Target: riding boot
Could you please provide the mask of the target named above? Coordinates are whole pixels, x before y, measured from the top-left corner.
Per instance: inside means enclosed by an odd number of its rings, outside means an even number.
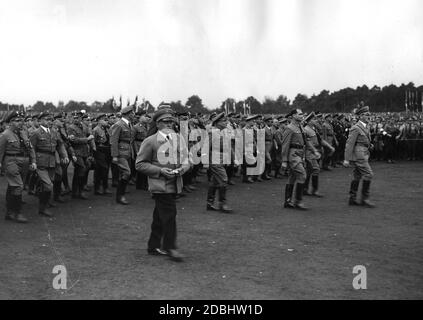
[[[312,195],[308,192],[310,181],[311,176],[310,173],[307,172],[306,179],[304,185],[303,191],[303,195]]]
[[[369,190],[371,181],[369,180],[363,180],[362,193],[362,200],[361,204],[364,206],[371,208],[375,207],[375,205],[371,202],[369,200]]]
[[[46,191],[42,192],[41,192],[39,196],[39,207],[38,211],[40,215],[43,215],[48,217],[52,217],[54,215],[49,211],[47,209],[48,203],[51,196],[51,192],[50,191],[44,192]]]
[[[28,222],[27,218],[23,215],[21,211],[22,209],[22,194],[16,196],[15,195],[11,197],[13,197],[14,207],[14,220],[19,223],[26,223]]]
[[[63,203],[65,202],[61,197],[61,184],[62,180],[61,179],[59,180],[55,180],[53,183],[53,198],[55,202],[59,203]]]
[[[102,177],[101,172],[101,168],[96,168],[98,169],[94,170],[94,194],[97,195],[102,195],[104,194],[100,188],[101,186],[101,179]]]
[[[293,189],[294,185],[292,184],[287,184],[285,190],[285,198],[284,207],[287,208],[292,208],[294,207],[291,202]]]
[[[6,209],[5,220],[13,220],[13,201],[11,193],[11,189],[10,186],[8,186],[6,192]]]
[[[127,205],[130,203],[126,200],[125,196],[125,194],[127,183],[127,181],[122,179],[120,180],[119,180],[116,192],[116,202],[123,205]]]
[[[219,196],[219,210],[225,213],[230,213],[233,211],[226,203],[226,194],[227,188],[225,185],[224,187],[220,187],[218,188]]]
[[[76,173],[73,175],[72,182],[72,198],[78,198],[79,192],[79,179]]]
[[[65,188],[64,192],[63,190],[63,195],[69,194],[71,190],[70,191],[69,181],[68,177],[67,166],[63,167],[62,168],[62,182]]]
[[[214,206],[214,205],[216,189],[218,189],[214,186],[209,186],[207,196],[207,206],[206,208],[207,210],[216,211],[219,209]]]
[[[349,205],[359,205],[359,203],[357,201],[357,194],[360,180],[354,180],[351,182],[349,194],[350,195],[349,200]]]
[[[31,172],[30,175],[28,186],[28,194],[31,195],[35,195],[35,191],[36,187],[37,176],[35,172]]]
[[[83,200],[87,200],[88,198],[88,197],[84,191],[85,191],[86,183],[84,175],[83,177],[79,176],[78,179],[78,198]]]
[[[261,176],[261,179],[266,180],[270,180],[270,177],[268,175],[268,164],[266,164],[265,167],[264,171]]]
[[[319,177],[318,175],[314,175],[311,177],[312,181],[312,191],[311,195],[315,196],[316,197],[323,197],[323,195],[318,192],[319,186]]]
[[[304,184],[298,183],[297,182],[296,189],[296,195],[294,205],[295,209],[306,210],[308,209],[303,205],[302,201]]]

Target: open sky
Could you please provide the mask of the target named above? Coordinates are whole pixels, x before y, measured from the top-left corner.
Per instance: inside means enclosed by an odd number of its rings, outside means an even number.
[[[0,101],[28,105],[40,100],[53,102],[73,100],[92,102],[96,100],[104,101],[113,96],[134,99],[135,95],[148,99],[155,105],[162,101],[185,101],[191,94],[198,94],[209,108],[217,107],[228,96],[240,101],[251,95],[262,101],[266,95],[275,98],[282,93],[292,100],[298,92],[310,95],[325,89],[332,91],[347,87],[399,84],[412,81],[419,85],[423,83],[423,1],[419,0],[118,0],[0,0]]]

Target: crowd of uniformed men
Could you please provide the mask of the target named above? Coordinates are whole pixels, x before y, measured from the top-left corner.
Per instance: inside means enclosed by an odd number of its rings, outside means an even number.
[[[229,185],[234,185],[233,176],[241,174],[243,183],[253,183],[288,176],[284,204],[286,208],[306,209],[302,202],[303,195],[321,197],[319,190],[319,173],[321,169],[326,170],[342,165],[355,164],[354,179],[351,184],[350,203],[373,206],[368,200],[369,186],[372,174],[368,161],[369,153],[371,159],[392,162],[396,160],[423,160],[423,126],[421,114],[408,115],[396,113],[370,114],[368,108],[362,104],[351,114],[323,114],[317,111],[307,115],[297,108],[286,115],[244,115],[232,113],[206,114],[173,113],[172,127],[177,133],[179,121],[187,121],[191,130],[216,128],[221,130],[250,129],[265,129],[265,168],[261,175],[247,176],[247,164],[210,165],[206,167],[201,164],[192,165],[183,175],[183,191],[175,196],[180,197],[195,191],[198,176],[207,174],[209,182],[207,209],[231,213],[232,209],[227,205],[226,192]],[[129,205],[125,196],[128,185],[136,185],[137,189],[148,189],[148,171],[136,170],[137,155],[144,140],[157,132],[157,122],[152,115],[142,110],[135,112],[134,106],[126,106],[119,113],[107,114],[89,114],[84,112],[64,113],[22,113],[14,111],[7,113],[2,119],[0,129],[0,163],[3,183],[7,183],[6,200],[6,220],[24,223],[27,219],[22,209],[24,191],[39,198],[38,214],[53,217],[52,208],[66,201],[63,197],[70,194],[72,198],[85,200],[89,199],[89,173],[93,172],[93,195],[100,196],[115,194],[117,204]],[[356,200],[357,188],[361,178],[363,178],[363,203]],[[73,174],[70,182],[68,169],[72,162]],[[166,104],[159,107],[157,112],[170,107]],[[218,204],[214,204],[217,192]]]

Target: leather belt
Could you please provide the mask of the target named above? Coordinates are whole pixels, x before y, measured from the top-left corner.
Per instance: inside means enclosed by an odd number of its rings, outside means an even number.
[[[18,153],[14,154],[10,153],[6,153],[6,156],[15,157],[25,157],[25,154],[23,153]]]
[[[45,151],[37,150],[36,153],[39,153],[51,155],[55,155],[55,152],[47,151]]]

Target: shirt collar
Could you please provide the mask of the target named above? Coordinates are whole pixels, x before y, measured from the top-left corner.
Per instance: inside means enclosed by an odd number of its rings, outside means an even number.
[[[360,122],[362,124],[364,128],[367,128],[367,126],[363,121],[359,120],[359,124]]]
[[[123,117],[121,118],[129,127],[129,120],[128,120]]]
[[[167,135],[163,132],[159,130],[158,132],[164,139],[164,140],[168,141],[167,136],[169,135]],[[170,139],[170,134],[169,137]]]
[[[41,125],[40,126],[47,134],[49,131],[49,129]]]

